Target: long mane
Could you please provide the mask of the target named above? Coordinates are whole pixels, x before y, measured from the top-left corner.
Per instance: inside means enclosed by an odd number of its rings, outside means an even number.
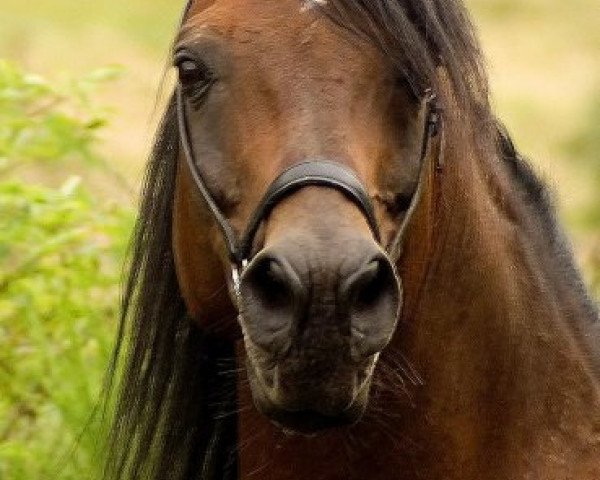
[[[234,345],[214,338],[194,325],[187,316],[176,278],[171,239],[171,222],[179,146],[175,106],[172,98],[164,115],[149,162],[142,195],[142,202],[134,235],[132,253],[124,295],[121,322],[110,375],[120,377],[120,387],[115,409],[115,418],[109,438],[105,479],[182,480],[220,480],[237,478],[237,442],[236,385],[234,362]],[[437,88],[439,79],[436,68],[443,66],[460,109],[483,130],[488,129],[490,142],[497,142],[499,129],[489,106],[488,83],[481,51],[466,9],[459,0],[331,0],[314,4],[337,24],[369,39],[383,49],[414,89],[421,91],[428,87]],[[509,141],[504,136],[498,147],[498,158],[509,157],[517,176],[520,170],[516,153],[507,155]],[[539,195],[539,201],[546,201],[544,195]]]
[[[121,386],[116,403],[114,420],[108,441],[108,457],[104,474],[104,479],[203,479],[225,479],[238,477],[235,450],[237,432],[235,386],[232,363],[234,359],[233,345],[211,337],[192,324],[186,313],[176,277],[171,240],[172,212],[179,144],[174,102],[172,98],[162,121],[148,166],[142,196],[142,202],[134,233],[131,262],[123,299],[121,322],[110,375],[116,375],[122,363]],[[126,337],[130,345],[125,346]]]

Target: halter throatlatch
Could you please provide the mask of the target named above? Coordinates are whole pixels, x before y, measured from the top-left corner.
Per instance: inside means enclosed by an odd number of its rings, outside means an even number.
[[[180,140],[187,165],[198,190],[221,230],[232,265],[232,273],[234,288],[239,295],[240,274],[251,259],[255,235],[276,205],[291,194],[307,186],[320,186],[334,189],[342,193],[358,207],[367,221],[376,240],[381,243],[381,237],[370,196],[354,172],[344,165],[330,161],[318,160],[307,161],[294,165],[279,175],[270,186],[252,215],[243,235],[238,238],[231,224],[216,202],[205,182],[195,160],[186,113],[186,105],[182,87],[179,82],[176,89],[176,107]],[[429,89],[424,96],[426,112],[422,146],[420,156],[421,171],[419,185],[399,231],[400,237],[420,197],[425,162],[430,150],[430,139],[441,131],[441,110],[438,105],[436,97]],[[182,26],[192,5],[192,0],[187,3],[182,19]],[[391,245],[390,254],[397,249],[398,238]],[[437,161],[436,168],[441,168],[441,153]]]

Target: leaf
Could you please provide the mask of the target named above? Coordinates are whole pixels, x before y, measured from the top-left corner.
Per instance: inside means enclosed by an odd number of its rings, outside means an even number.
[[[63,195],[67,197],[73,195],[76,190],[80,187],[81,183],[81,177],[75,176],[71,176],[60,188],[60,190]]]

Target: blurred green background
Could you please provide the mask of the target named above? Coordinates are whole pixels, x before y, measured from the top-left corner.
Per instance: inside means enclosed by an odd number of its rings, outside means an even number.
[[[158,93],[171,39],[184,1],[165,0],[93,1],[87,0],[1,0],[0,29],[0,480],[94,478],[99,464],[98,449],[101,427],[97,416],[80,435],[95,405],[116,325],[121,269],[136,204],[136,194],[163,100]],[[522,152],[528,156],[557,193],[559,212],[567,227],[588,282],[598,296],[600,292],[600,35],[597,0],[468,0],[488,59],[494,104]]]

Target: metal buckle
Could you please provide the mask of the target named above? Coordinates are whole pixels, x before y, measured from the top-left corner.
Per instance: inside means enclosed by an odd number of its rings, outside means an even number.
[[[243,259],[240,265],[232,264],[232,275],[233,289],[237,299],[239,300],[241,296],[241,277],[244,271],[247,267],[249,263],[247,259]]]

